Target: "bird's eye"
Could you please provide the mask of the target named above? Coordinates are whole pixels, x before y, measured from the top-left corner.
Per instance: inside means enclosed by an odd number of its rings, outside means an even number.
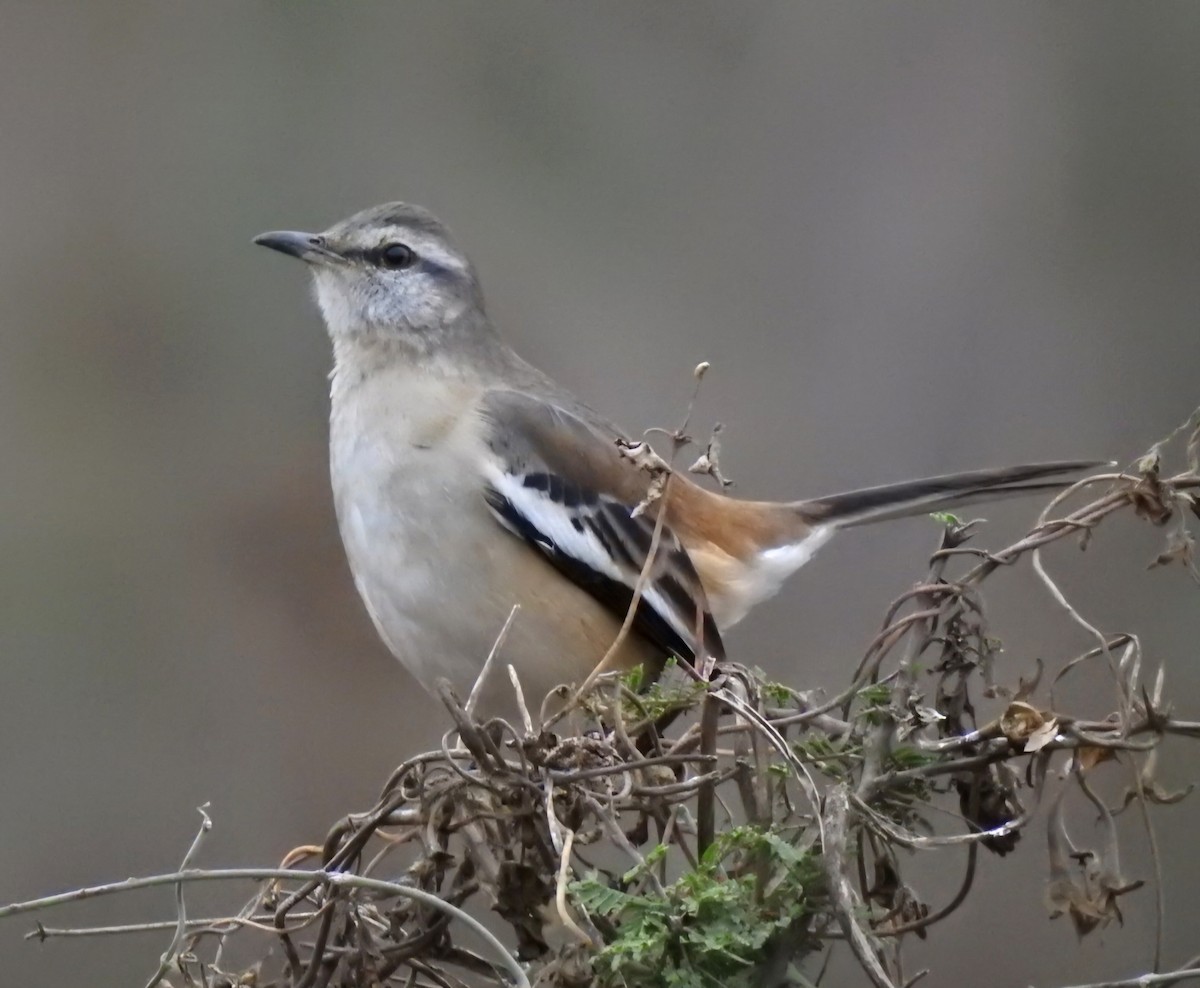
[[[417,261],[417,255],[410,247],[402,243],[390,243],[379,249],[378,258],[380,266],[392,270],[398,270],[410,267]]]

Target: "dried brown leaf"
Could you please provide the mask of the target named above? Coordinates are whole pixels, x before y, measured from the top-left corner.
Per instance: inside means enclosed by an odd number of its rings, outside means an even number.
[[[1180,526],[1169,533],[1166,539],[1166,545],[1163,551],[1148,565],[1146,569],[1152,569],[1168,565],[1172,563],[1178,563],[1186,568],[1196,577],[1197,573],[1195,565],[1195,542],[1190,532],[1185,528]]]
[[[1114,749],[1106,747],[1089,745],[1079,748],[1076,753],[1080,771],[1086,773],[1099,764],[1111,760],[1115,757]]]
[[[1026,701],[1035,692],[1039,685],[1044,671],[1044,661],[1039,657],[1035,662],[1035,671],[1033,676],[1029,681],[1023,677],[1019,678],[1018,687],[1013,696],[1014,701]]]
[[[1032,735],[1046,724],[1047,718],[1041,711],[1027,702],[1013,700],[1002,715],[999,724],[1001,732],[1012,744],[1024,744]]]
[[[1069,915],[1076,933],[1081,938],[1099,927],[1105,926],[1114,919],[1123,924],[1123,917],[1118,904],[1119,897],[1140,888],[1144,883],[1141,879],[1130,882],[1114,881],[1112,877],[1104,874],[1096,856],[1089,852],[1081,852],[1075,856],[1082,866],[1082,874],[1069,876],[1063,875],[1047,883],[1046,902],[1050,919],[1065,914]]]
[[[1059,725],[1057,718],[1051,718],[1033,731],[1025,742],[1024,749],[1028,754],[1043,748],[1057,737]]]

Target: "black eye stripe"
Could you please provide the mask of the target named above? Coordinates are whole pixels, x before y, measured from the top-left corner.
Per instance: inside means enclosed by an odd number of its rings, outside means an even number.
[[[341,251],[341,256],[348,260],[358,261],[387,270],[400,270],[414,266],[420,259],[414,250],[407,245],[399,242],[390,242],[374,248],[348,248]]]

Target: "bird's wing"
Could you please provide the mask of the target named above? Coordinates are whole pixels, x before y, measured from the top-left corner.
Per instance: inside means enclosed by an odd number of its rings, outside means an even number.
[[[497,521],[620,618],[626,615],[653,543],[656,512],[634,513],[646,494],[652,478],[618,450],[617,436],[555,402],[516,390],[491,390],[480,401],[489,456],[484,465],[486,501]],[[704,589],[690,557],[674,532],[664,523],[634,619],[633,629],[666,651],[688,662],[724,656],[721,641]]]

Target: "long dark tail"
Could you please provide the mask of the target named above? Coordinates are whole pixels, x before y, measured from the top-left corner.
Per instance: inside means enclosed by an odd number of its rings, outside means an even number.
[[[952,474],[862,489],[796,503],[794,507],[801,516],[813,523],[834,524],[840,529],[895,518],[916,515],[947,508],[1012,496],[1059,490],[1068,485],[1070,480],[1043,480],[1107,465],[1104,461],[1062,461]]]

